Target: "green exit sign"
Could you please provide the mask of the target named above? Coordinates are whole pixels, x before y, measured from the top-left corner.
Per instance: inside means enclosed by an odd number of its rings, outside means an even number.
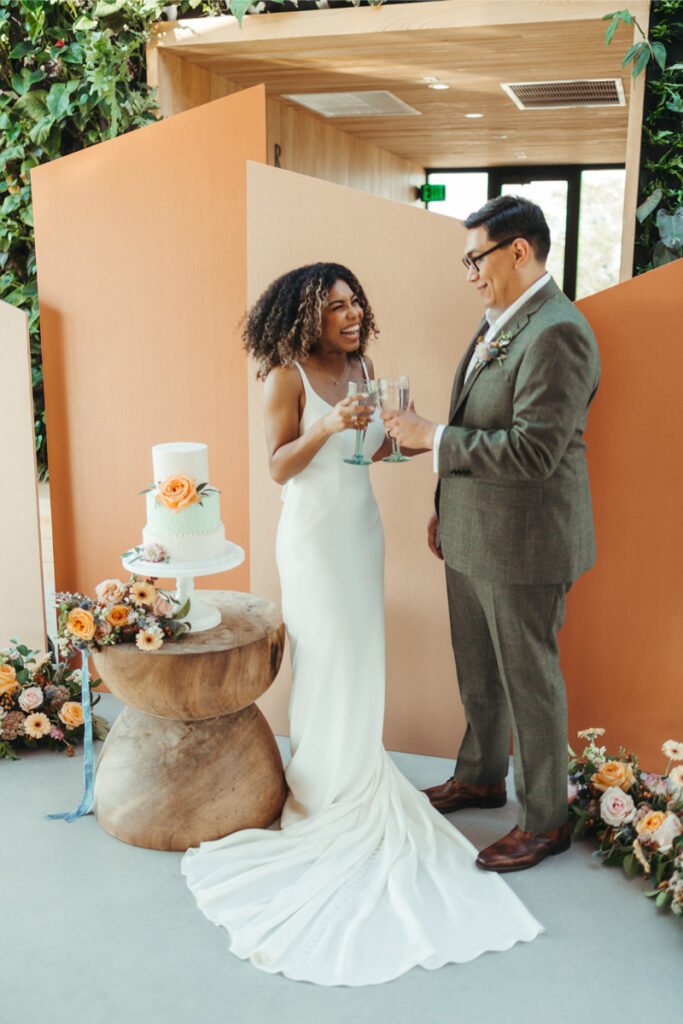
[[[431,202],[444,201],[446,197],[446,185],[430,184],[424,184],[420,190],[420,199],[424,202],[428,203]]]

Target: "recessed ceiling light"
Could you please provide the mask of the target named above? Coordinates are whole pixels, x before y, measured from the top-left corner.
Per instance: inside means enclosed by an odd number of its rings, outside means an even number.
[[[508,135],[503,134],[500,134],[496,135],[492,135],[492,139],[497,140],[506,140],[508,137]]]
[[[514,154],[516,158],[523,159],[527,158],[527,154],[524,152],[517,152]]]
[[[484,115],[481,113],[468,113],[464,115],[467,118],[482,118]]]
[[[438,82],[438,78],[433,76],[426,76],[422,78],[422,81],[428,83],[433,83]]]
[[[450,88],[449,84],[437,81],[430,83],[428,87],[431,89],[440,90],[446,90]]]

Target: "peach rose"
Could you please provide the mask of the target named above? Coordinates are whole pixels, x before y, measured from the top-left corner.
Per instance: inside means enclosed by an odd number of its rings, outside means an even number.
[[[73,635],[79,639],[87,641],[91,640],[94,636],[96,627],[94,617],[90,611],[79,607],[71,610],[68,615],[66,629]]]
[[[651,838],[659,851],[666,853],[672,849],[674,839],[683,833],[683,826],[679,817],[675,813],[668,811],[665,815],[663,821],[659,827],[652,833]]]
[[[7,693],[8,694],[15,693],[19,688],[19,684],[16,679],[16,673],[14,667],[9,664],[0,664],[0,695]]]
[[[612,787],[617,787],[626,792],[633,785],[635,780],[631,764],[619,761],[607,761],[601,765],[597,772],[591,777],[590,782],[594,788],[603,791]]]
[[[181,474],[177,474],[169,477],[157,485],[155,493],[156,500],[165,507],[175,512],[179,511],[200,500],[196,487],[195,481]]]
[[[636,811],[633,799],[628,793],[624,793],[619,787],[609,787],[604,791],[600,801],[600,814],[603,821],[607,824],[614,827],[621,827],[629,823],[634,819]]]
[[[68,730],[76,728],[84,723],[84,717],[81,703],[70,701],[65,703],[59,711],[58,716]]]
[[[96,586],[95,591],[98,601],[106,605],[119,603],[125,596],[127,590],[127,586],[117,579],[108,579],[101,582]]]
[[[168,600],[160,594],[158,594],[152,606],[152,610],[154,615],[159,617],[168,618],[172,617],[172,607]]]
[[[112,627],[123,626],[127,624],[128,620],[129,610],[127,606],[122,604],[116,604],[110,608],[106,616],[106,620]]]
[[[639,836],[643,836],[648,839],[664,822],[666,816],[665,812],[657,811],[649,811],[636,825],[636,830]]]

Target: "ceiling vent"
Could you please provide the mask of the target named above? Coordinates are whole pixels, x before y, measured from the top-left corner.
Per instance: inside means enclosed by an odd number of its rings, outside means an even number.
[[[375,91],[341,92],[294,94],[283,94],[283,98],[291,100],[327,118],[376,117],[416,115],[421,113],[402,101],[388,91],[379,90]]]
[[[595,80],[567,80],[543,82],[529,82],[501,83],[501,87],[520,110],[555,108],[625,106],[623,87],[620,79],[597,79]]]

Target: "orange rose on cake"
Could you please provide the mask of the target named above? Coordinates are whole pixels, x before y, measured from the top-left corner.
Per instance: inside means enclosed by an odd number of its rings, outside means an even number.
[[[156,500],[165,507],[175,512],[179,511],[200,500],[195,481],[182,474],[177,474],[168,477],[162,482],[158,484],[155,493]]]
[[[632,767],[629,763],[618,761],[608,761],[603,763],[591,778],[590,781],[593,787],[603,792],[611,787],[616,787],[626,792],[633,786],[635,780]]]
[[[81,640],[88,641],[94,637],[96,626],[94,617],[89,610],[78,607],[71,610],[68,614],[66,628],[71,634]]]

